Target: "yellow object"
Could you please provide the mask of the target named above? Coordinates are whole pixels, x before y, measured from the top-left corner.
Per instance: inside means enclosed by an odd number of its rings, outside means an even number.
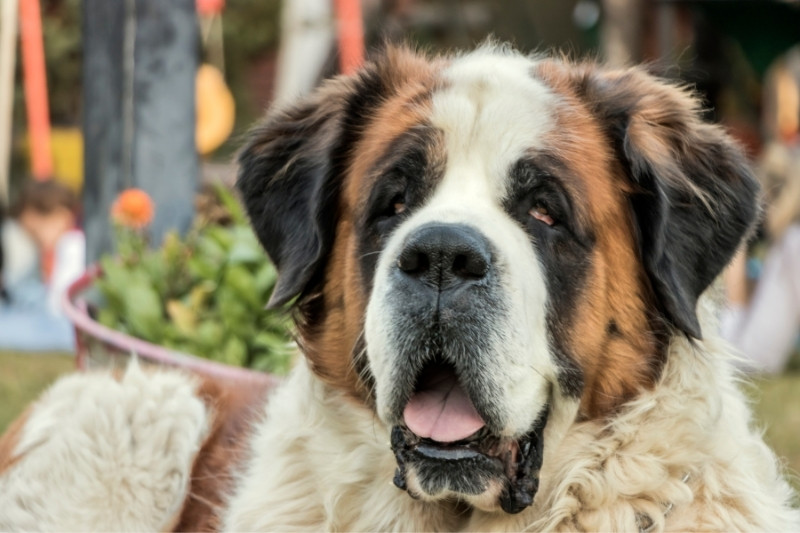
[[[53,127],[51,131],[51,137],[50,141],[53,161],[53,174],[57,179],[75,190],[79,191],[83,182],[83,137],[79,128],[59,128]]]
[[[214,66],[207,64],[202,64],[198,69],[196,81],[196,111],[197,115],[196,138],[197,150],[202,155],[209,154],[219,147],[230,135],[233,131],[235,116],[235,105],[233,97],[224,80],[222,73]]]

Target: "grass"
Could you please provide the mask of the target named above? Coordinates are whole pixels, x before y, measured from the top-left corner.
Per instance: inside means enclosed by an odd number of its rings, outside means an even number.
[[[790,480],[800,492],[800,416],[800,372],[774,378],[757,380],[751,390],[758,425],[765,429],[766,440],[794,473]],[[60,375],[74,370],[74,358],[64,354],[25,354],[0,352],[0,433],[42,391]]]
[[[758,380],[755,384],[755,391],[753,395],[755,412],[760,427],[764,428],[766,441],[784,461],[789,470],[789,480],[798,492],[800,492],[800,448],[800,373],[793,373],[774,378]]]
[[[74,358],[69,354],[50,353],[46,354],[30,354],[6,352],[0,352],[0,433],[2,433],[9,423],[50,384],[59,376],[75,369]]]

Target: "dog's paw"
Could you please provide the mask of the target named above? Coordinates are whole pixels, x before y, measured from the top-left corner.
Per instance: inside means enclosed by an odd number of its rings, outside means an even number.
[[[60,379],[34,404],[20,432],[9,469],[0,474],[0,530],[156,530],[167,526],[181,508],[186,495],[193,461],[207,431],[208,411],[196,392],[196,385],[189,377],[173,371],[143,371],[135,361],[119,380],[109,374],[76,374]]]

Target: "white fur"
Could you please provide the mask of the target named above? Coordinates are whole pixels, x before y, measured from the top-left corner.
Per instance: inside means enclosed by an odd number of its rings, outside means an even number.
[[[711,332],[695,345],[682,338],[674,338],[663,376],[655,388],[624,406],[619,415],[609,420],[563,423],[575,414],[573,405],[555,406],[568,412],[555,417],[561,429],[549,424],[545,437],[545,454],[540,488],[532,507],[517,515],[477,511],[456,513],[444,503],[417,502],[390,484],[396,463],[388,445],[388,429],[365,408],[346,399],[314,378],[303,364],[270,402],[267,416],[252,447],[253,457],[229,506],[225,530],[270,531],[274,530],[409,531],[431,530],[496,531],[638,531],[640,524],[656,523],[654,531],[800,531],[800,513],[791,507],[793,493],[781,476],[780,465],[752,423],[728,347]]]
[[[448,165],[447,176],[459,183],[464,173],[478,177],[484,184],[488,195],[497,202],[501,199],[505,191],[509,166],[528,152],[542,147],[547,135],[555,125],[552,110],[558,98],[548,87],[531,75],[536,63],[531,58],[493,46],[487,46],[457,58],[441,73],[446,85],[434,94],[431,124],[444,133]]]
[[[205,406],[195,393],[195,382],[175,371],[144,373],[134,362],[120,381],[105,373],[71,375],[58,381],[34,405],[14,454],[22,458],[0,477],[0,531],[154,531],[169,527],[169,523],[180,510],[187,493],[192,463],[207,430],[208,418]]]
[[[302,362],[268,402],[265,422],[260,425],[251,447],[251,460],[230,503],[223,525],[224,531],[414,531],[451,529],[463,520],[453,520],[446,508],[412,499],[391,484],[396,462],[390,449],[388,429],[369,410],[320,382]]]

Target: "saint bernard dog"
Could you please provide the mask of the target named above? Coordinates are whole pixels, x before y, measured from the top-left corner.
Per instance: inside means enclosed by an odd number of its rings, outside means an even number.
[[[614,69],[552,57],[529,56],[489,43],[470,53],[430,59],[405,48],[390,47],[352,76],[337,77],[297,104],[271,113],[252,132],[239,158],[238,186],[257,235],[280,273],[269,306],[293,310],[303,360],[266,400],[256,388],[132,364],[124,375],[84,374],[62,379],[20,418],[0,444],[0,529],[297,531],[784,531],[800,529],[800,518],[779,463],[755,427],[734,366],[735,356],[716,334],[716,278],[749,233],[759,213],[757,186],[743,153],[720,127],[703,122],[699,100],[687,89],[656,78],[640,68]]]

